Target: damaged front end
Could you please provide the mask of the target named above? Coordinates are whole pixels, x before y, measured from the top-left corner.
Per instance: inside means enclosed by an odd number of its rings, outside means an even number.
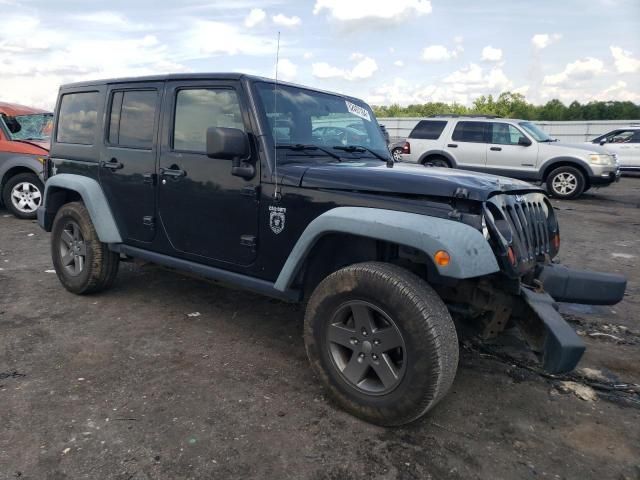
[[[627,279],[619,275],[569,269],[553,262],[560,245],[559,227],[551,204],[543,192],[520,194],[502,194],[491,197],[483,206],[483,228],[500,264],[501,272],[492,277],[461,282],[453,286],[444,287],[440,293],[446,300],[452,312],[478,321],[483,339],[492,339],[510,325],[517,326],[547,372],[556,374],[570,371],[576,367],[585,350],[583,341],[559,313],[557,302],[564,302],[597,305],[614,305],[623,299]]]

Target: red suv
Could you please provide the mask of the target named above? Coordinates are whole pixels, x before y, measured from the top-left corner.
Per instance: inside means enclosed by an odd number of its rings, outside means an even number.
[[[18,218],[31,219],[36,219],[36,211],[42,200],[43,194],[43,166],[49,149],[53,115],[47,111],[15,104],[0,102],[0,203]]]

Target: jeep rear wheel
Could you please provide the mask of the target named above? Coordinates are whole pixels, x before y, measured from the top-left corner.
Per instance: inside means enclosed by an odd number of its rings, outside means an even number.
[[[445,305],[432,288],[423,280],[402,268],[385,263],[369,262],[346,267],[330,275],[320,283],[310,298],[305,315],[305,342],[308,356],[312,366],[339,405],[352,414],[370,422],[387,426],[404,424],[417,419],[433,407],[448,391],[454,379],[458,361],[458,343],[454,324]]]
[[[98,237],[86,207],[82,203],[74,202],[62,206],[55,217],[52,228],[51,246],[53,263],[58,277],[65,288],[72,293],[81,294],[93,293],[109,288],[113,283],[117,274],[119,263],[119,255],[109,250],[107,244],[101,243]]]
[[[3,190],[3,202],[8,210],[15,216],[22,219],[35,219],[37,210],[41,203],[43,194],[43,185],[37,175],[32,173],[21,173],[10,178],[6,183]]]
[[[584,175],[581,171],[574,167],[566,166],[562,166],[553,170],[547,177],[546,184],[549,192],[553,197],[561,199],[572,199],[578,197],[583,193],[586,183]]]

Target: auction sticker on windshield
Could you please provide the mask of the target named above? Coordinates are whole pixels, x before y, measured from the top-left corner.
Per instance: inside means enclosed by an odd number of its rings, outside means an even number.
[[[355,115],[368,121],[371,121],[371,119],[368,111],[364,108],[352,103],[348,101],[345,101],[347,108],[350,113]]]

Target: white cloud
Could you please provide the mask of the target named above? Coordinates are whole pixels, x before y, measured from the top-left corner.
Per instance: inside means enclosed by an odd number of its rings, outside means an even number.
[[[473,94],[500,93],[509,89],[513,86],[513,82],[507,78],[502,69],[498,67],[494,67],[486,73],[479,65],[472,63],[467,66],[450,74],[443,79],[442,82],[449,85],[455,92]]]
[[[399,23],[413,16],[418,16],[430,14],[432,10],[431,2],[428,0],[396,0],[392,1],[384,0],[316,0],[313,13],[317,15],[326,10],[331,19],[342,22],[353,22],[358,21],[362,22],[385,23]]]
[[[640,92],[636,91],[634,92],[627,89],[628,85],[625,81],[619,80],[619,81],[593,96],[593,100],[606,101],[616,100],[623,101],[631,101],[635,103],[640,103]]]
[[[562,37],[562,35],[557,33],[549,34],[536,34],[532,37],[531,42],[534,47],[535,48],[540,50],[546,48],[554,43],[558,42]]]
[[[195,22],[190,30],[184,36],[184,49],[192,58],[199,53],[200,57],[214,55],[274,55],[276,50],[276,39],[248,33],[241,28],[221,22],[200,20]],[[194,51],[194,46],[198,46]]]
[[[286,15],[280,13],[276,15],[272,16],[272,21],[277,25],[287,27],[294,27],[300,25],[301,21],[300,17],[296,16],[287,17]]]
[[[489,62],[498,62],[502,60],[503,54],[502,50],[498,48],[495,48],[489,45],[484,47],[482,51],[482,55],[481,60]]]
[[[284,80],[290,81],[295,79],[297,75],[297,65],[292,62],[289,59],[283,58],[278,61],[278,78]]]
[[[264,22],[266,18],[266,12],[262,9],[258,8],[254,8],[250,10],[249,14],[245,17],[244,24],[247,28],[252,28]]]
[[[343,69],[332,66],[325,62],[312,63],[312,75],[317,78],[323,79],[336,78],[342,78],[350,81],[370,78],[378,69],[377,63],[371,57],[364,57],[351,69]]]
[[[312,64],[312,75],[317,78],[324,79],[332,78],[345,77],[345,71],[336,67],[332,66],[325,62],[318,62]]]
[[[560,73],[545,76],[543,80],[543,85],[554,86],[567,86],[582,81],[590,79],[605,72],[604,64],[601,60],[591,57],[575,61],[566,65],[565,69]]]
[[[452,50],[448,50],[445,46],[441,45],[432,45],[423,49],[422,56],[423,60],[430,62],[440,62],[449,60],[458,56],[463,50],[462,46],[458,45]]]
[[[303,57],[305,60],[309,60],[309,59],[313,58],[314,54],[312,52],[308,51],[303,53]]]
[[[404,62],[401,60],[397,60],[395,61],[394,61],[393,65],[397,67],[404,67]]]
[[[631,52],[616,46],[611,46],[610,50],[613,57],[615,66],[618,73],[634,73],[640,71],[640,60],[633,57]]]

